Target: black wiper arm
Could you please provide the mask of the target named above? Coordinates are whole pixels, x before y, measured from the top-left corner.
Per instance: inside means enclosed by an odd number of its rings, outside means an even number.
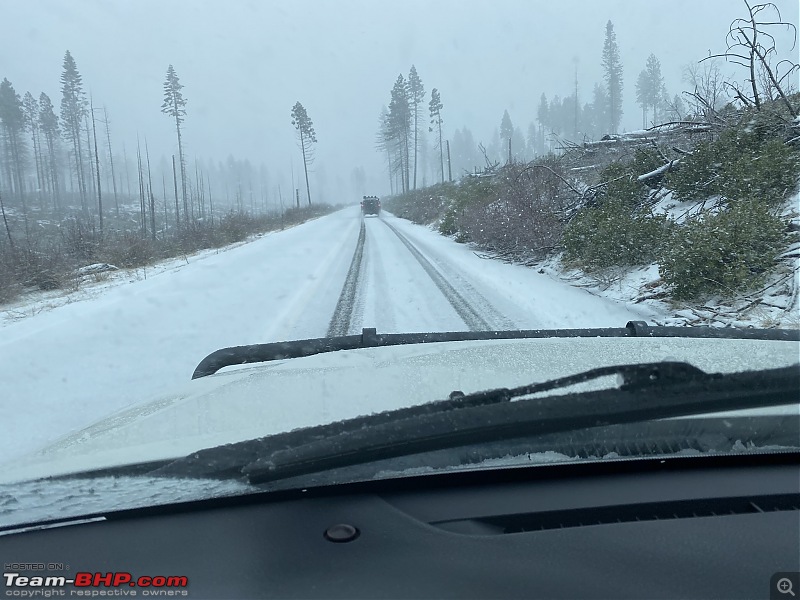
[[[205,449],[163,465],[147,474],[157,476],[171,476],[217,478],[239,477],[243,466],[280,450],[302,446],[316,441],[328,439],[362,429],[398,422],[408,418],[424,416],[476,406],[509,401],[510,397],[503,394],[472,394],[468,396],[455,390],[448,399],[352,418],[322,425],[313,426],[250,440]]]
[[[159,467],[152,475],[226,478],[240,476],[243,466],[280,451],[298,447],[363,429],[371,429],[384,424],[394,424],[413,417],[423,417],[438,413],[471,407],[506,402],[517,396],[561,388],[609,375],[620,374],[623,378],[623,388],[638,385],[666,384],[670,381],[678,381],[707,376],[704,372],[686,363],[664,363],[653,365],[627,365],[599,368],[573,375],[511,390],[502,388],[465,395],[460,390],[453,391],[448,399],[383,412],[277,434],[266,437],[205,449]]]
[[[241,470],[253,484],[413,454],[525,436],[551,434],[588,428],[700,414],[798,403],[800,396],[800,365],[767,370],[726,374],[708,374],[685,363],[654,363],[601,368],[565,378],[511,389],[501,389],[464,396],[460,400],[475,404],[458,410],[388,420],[376,426],[343,429],[342,433],[296,446],[275,450],[259,457]],[[529,398],[511,402],[507,400],[618,373],[625,379],[620,388],[555,396]],[[396,411],[389,411],[386,417],[391,417]]]
[[[482,331],[394,334],[378,334],[374,328],[364,328],[361,335],[355,335],[250,345],[224,348],[211,353],[200,362],[192,375],[192,379],[207,377],[228,366],[304,357],[322,353],[373,347],[460,341],[587,337],[660,337],[749,339],[795,341],[800,340],[800,331],[776,329],[741,329],[735,328],[651,326],[642,321],[631,321],[622,328],[565,329],[541,330]]]

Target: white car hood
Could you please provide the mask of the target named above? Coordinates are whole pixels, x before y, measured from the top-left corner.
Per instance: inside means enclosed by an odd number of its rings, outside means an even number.
[[[200,449],[358,416],[447,398],[454,389],[467,393],[499,387],[510,387],[557,378],[602,366],[669,360],[686,361],[708,372],[729,372],[780,367],[798,363],[800,348],[799,342],[750,340],[680,338],[548,338],[536,339],[432,343],[342,351],[239,368],[192,381],[170,396],[136,405],[63,438],[33,454],[0,467],[0,482],[11,482],[68,473],[184,456]]]

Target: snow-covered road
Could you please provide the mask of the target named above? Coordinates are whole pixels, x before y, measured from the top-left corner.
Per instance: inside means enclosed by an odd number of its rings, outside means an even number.
[[[152,399],[186,383],[198,362],[211,351],[227,346],[327,336],[330,332],[357,333],[365,326],[386,333],[487,329],[624,326],[629,319],[650,319],[639,307],[624,306],[557,281],[527,268],[479,258],[468,248],[429,230],[384,213],[380,218],[361,218],[358,207],[352,207],[221,252],[204,252],[183,262],[177,261],[146,279],[118,282],[85,299],[18,320],[5,320],[0,327],[0,402],[3,418],[0,440],[0,462],[7,462],[114,412]]]

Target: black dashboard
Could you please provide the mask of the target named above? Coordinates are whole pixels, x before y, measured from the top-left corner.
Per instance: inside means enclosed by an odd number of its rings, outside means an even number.
[[[439,474],[261,494],[109,513],[94,521],[0,535],[0,554],[6,567],[51,561],[69,561],[60,569],[26,572],[25,576],[82,572],[102,574],[98,586],[64,587],[67,596],[145,596],[204,598],[676,598],[791,598],[775,590],[776,577],[786,575],[793,583],[800,568],[800,458],[794,453],[631,460]],[[102,579],[107,573],[127,573],[133,576],[185,577],[186,587],[144,587]],[[13,587],[5,576],[3,597],[31,588]]]

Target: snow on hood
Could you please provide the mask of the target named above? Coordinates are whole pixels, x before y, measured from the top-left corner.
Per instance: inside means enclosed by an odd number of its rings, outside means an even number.
[[[63,438],[37,452],[0,467],[0,483],[155,460],[177,458],[205,448],[372,413],[444,399],[455,389],[467,393],[500,387],[511,387],[570,375],[596,367],[668,360],[686,361],[708,372],[730,372],[786,366],[798,363],[800,345],[796,342],[752,340],[669,338],[550,338],[542,339],[453,342],[349,350],[237,368],[188,382],[180,391],[159,399],[143,402]],[[604,384],[595,382],[582,385],[586,389]]]

